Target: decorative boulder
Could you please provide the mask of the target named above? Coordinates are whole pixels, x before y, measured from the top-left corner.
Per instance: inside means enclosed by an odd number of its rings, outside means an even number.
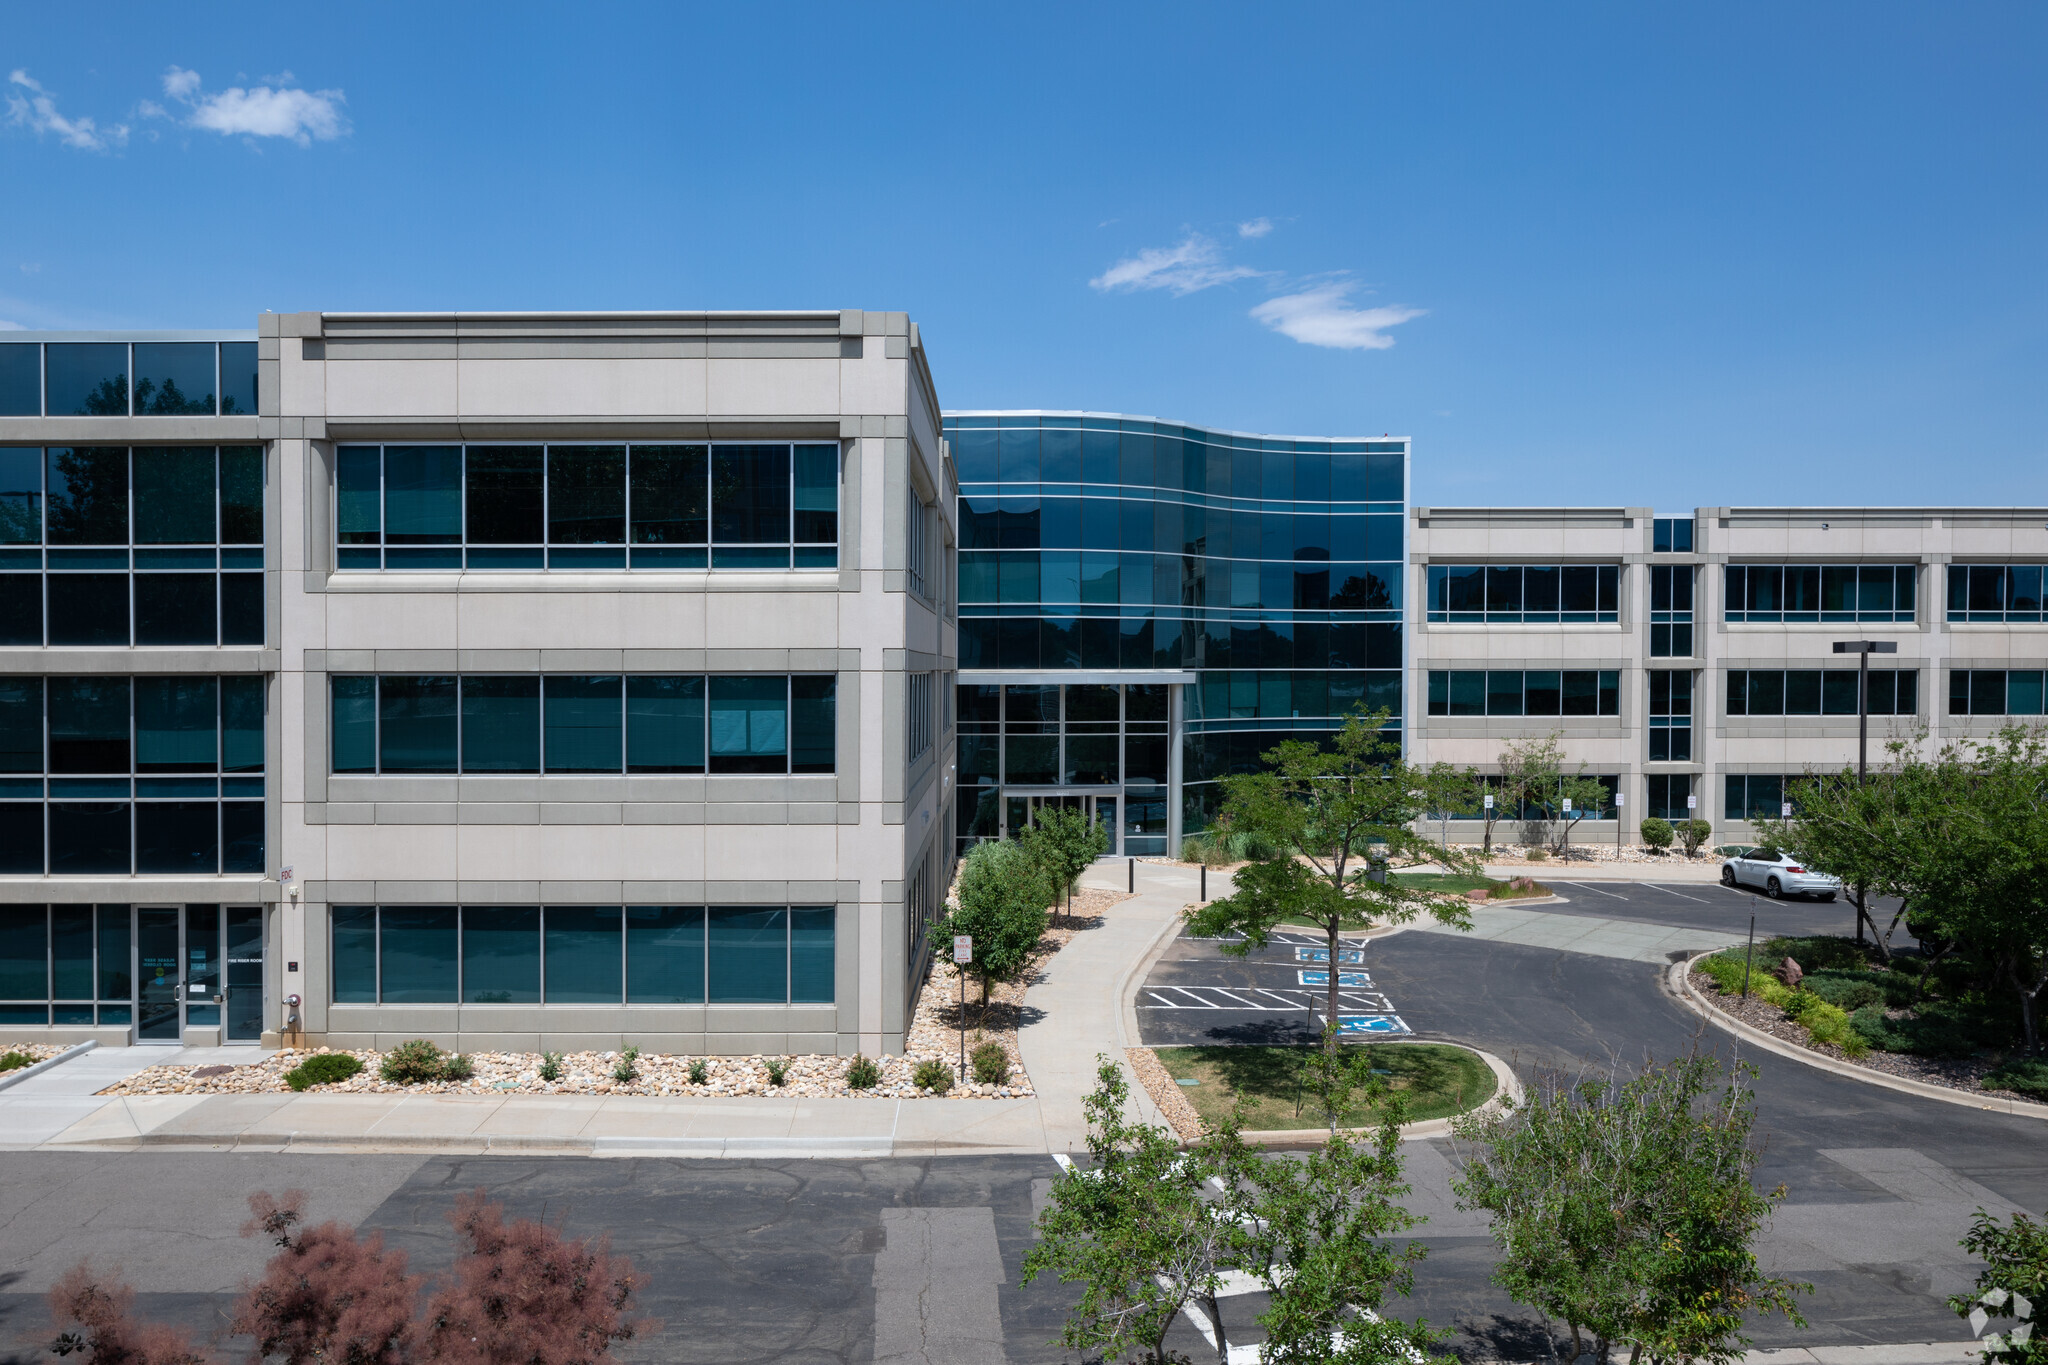
[[[1478,888],[1466,891],[1465,896],[1469,901],[1480,902],[1487,900],[1491,895],[1491,890],[1486,888]]]
[[[1787,987],[1796,989],[1800,984],[1804,974],[1802,969],[1796,960],[1788,956],[1782,962],[1774,973]]]

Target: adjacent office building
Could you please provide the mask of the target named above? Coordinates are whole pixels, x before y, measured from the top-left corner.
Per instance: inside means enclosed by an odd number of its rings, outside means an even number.
[[[898,1052],[951,853],[954,477],[919,332],[901,313],[266,314],[257,333],[9,336],[0,362],[0,1037],[179,1043],[279,1039],[358,1047],[426,1035],[458,1049],[640,1046],[678,1052]]]
[[[1113,854],[1164,855],[1211,818],[1221,775],[1257,768],[1258,756],[1284,737],[1325,738],[1357,707],[1386,711],[1390,730],[1402,727],[1403,543],[1408,444],[1403,438],[1329,439],[1244,434],[1108,413],[948,412],[944,423],[961,475],[957,838],[961,845],[1022,829],[1046,803],[1084,807],[1104,819]]]
[[[1418,703],[1408,726],[1410,759],[1498,771],[1504,746],[1560,731],[1568,764],[1599,778],[1613,795],[1578,837],[1634,842],[1641,818],[1707,819],[1717,840],[1748,841],[1754,817],[1781,815],[1790,783],[1810,772],[1838,772],[1858,761],[1858,655],[1835,652],[1836,642],[1876,641],[1894,648],[1868,656],[1869,752],[1879,762],[1894,738],[1931,753],[1944,742],[2042,719],[2048,633],[2041,582],[2048,557],[2048,508],[1714,507],[1666,518],[1644,508],[1415,508],[1411,510],[1411,684]],[[1477,822],[1451,821],[1452,838],[1477,838]]]

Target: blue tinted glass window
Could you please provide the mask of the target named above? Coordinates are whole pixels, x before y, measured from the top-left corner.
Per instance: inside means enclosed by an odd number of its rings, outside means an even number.
[[[485,676],[464,676],[461,685],[461,722],[462,768],[465,772],[538,772],[540,768],[540,678],[533,676]]]
[[[376,999],[376,908],[369,906],[335,906],[331,912],[331,933],[334,999],[336,1003],[374,1003]]]
[[[213,801],[157,801],[137,802],[134,808],[135,865],[137,872],[188,875],[210,874],[219,870],[218,828],[219,806]]]
[[[786,912],[781,908],[711,907],[708,913],[709,1000],[715,1004],[785,1003],[788,998],[788,945]]]
[[[220,344],[221,399],[221,415],[254,415],[258,413],[258,347],[256,342],[231,342]]]
[[[793,907],[790,912],[790,1003],[831,1003],[835,997],[834,967],[835,963],[834,938],[835,908],[827,907]]]
[[[705,679],[695,676],[633,676],[626,679],[626,735],[628,771],[650,773],[701,773],[705,764]]]
[[[0,416],[37,416],[41,414],[41,347],[35,343],[0,343]]]
[[[999,433],[994,429],[965,428],[948,432],[959,476],[962,483],[993,482],[999,478],[998,447]]]
[[[472,544],[534,545],[543,541],[544,457],[541,447],[481,446],[466,451],[467,539]]]
[[[829,773],[835,771],[836,743],[835,707],[836,678],[826,676],[797,676],[790,679],[791,701],[791,771],[795,773]]]
[[[137,677],[134,682],[136,769],[138,773],[209,773],[216,770],[219,753],[218,721],[219,685],[214,677]]]
[[[263,453],[260,447],[250,446],[221,447],[219,454],[219,537],[223,544],[261,545],[263,539],[262,493],[263,489]]]
[[[1000,479],[1006,483],[1037,483],[1040,479],[1039,432],[1035,429],[1005,429],[1001,432],[1000,459]]]
[[[702,545],[707,541],[709,509],[709,448],[700,444],[675,446],[634,446],[631,451],[631,491],[632,541],[644,545]]]
[[[454,1003],[457,998],[457,911],[451,907],[386,907],[381,910],[381,998],[384,1003]]]
[[[702,1003],[705,998],[705,910],[698,906],[632,906],[626,908],[627,959],[627,1000],[633,1004]]]
[[[390,545],[455,544],[462,535],[462,452],[458,446],[391,446],[384,449],[384,525]]]
[[[0,773],[39,773],[43,771],[43,679],[34,677],[0,679]]]
[[[558,544],[619,544],[625,541],[625,448],[621,446],[550,446],[547,452],[549,541]]]
[[[621,678],[615,675],[550,675],[544,680],[544,761],[548,772],[619,772],[622,756]]]
[[[536,1003],[540,998],[539,908],[535,907],[470,907],[462,909],[462,1001],[473,1004]]]
[[[47,1000],[49,996],[49,954],[47,912],[43,905],[0,906],[0,1000]]]
[[[338,534],[341,545],[375,545],[380,543],[382,527],[380,453],[376,447],[344,447],[337,449]]]
[[[51,545],[124,545],[128,543],[128,451],[121,447],[54,447],[47,450],[48,536]]]
[[[790,539],[791,493],[790,447],[786,446],[715,445],[712,449],[712,540],[718,544],[786,543]]]
[[[135,541],[139,544],[210,544],[216,541],[216,491],[215,450],[210,447],[135,447],[133,454]]]
[[[457,771],[457,678],[446,675],[408,676],[387,675],[379,679],[380,765],[385,773]]]
[[[45,346],[46,414],[51,415],[128,416],[128,347],[122,343],[53,343]]]
[[[620,907],[572,907],[550,906],[545,908],[545,963],[546,997],[549,1003],[619,1003],[622,998],[621,913]]]
[[[131,805],[124,801],[68,801],[49,804],[49,870],[55,875],[128,874],[131,870]]]
[[[330,679],[332,699],[332,732],[331,741],[333,770],[337,773],[368,773],[376,770],[376,748],[377,678],[368,676],[337,676]]]
[[[796,445],[793,450],[794,485],[793,500],[793,538],[796,543],[829,544],[837,541],[838,481],[839,448],[836,444]]]
[[[187,415],[215,415],[216,347],[214,343],[137,343],[134,347],[134,414],[138,416]]]
[[[59,773],[129,773],[130,680],[126,678],[90,677],[47,679],[50,770]]]
[[[1082,433],[1077,429],[1047,429],[1040,432],[1041,479],[1046,482],[1077,483],[1082,481]]]
[[[780,677],[747,677],[725,676],[710,678],[710,769],[715,773],[779,773],[787,770],[787,679]]]
[[[43,451],[35,447],[0,447],[0,544],[36,544],[42,540],[42,505]]]

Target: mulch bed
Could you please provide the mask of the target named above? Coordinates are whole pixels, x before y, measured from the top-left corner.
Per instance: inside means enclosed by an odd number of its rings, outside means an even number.
[[[1690,975],[1691,985],[1700,995],[1731,1016],[1782,1041],[1866,1070],[1899,1078],[1923,1082],[1975,1095],[2039,1103],[2029,1096],[1983,1086],[1982,1078],[2002,1065],[2004,1058],[1941,1058],[1873,1050],[1860,1057],[1851,1057],[1836,1045],[1815,1042],[1806,1030],[1757,996],[1721,995],[1715,980],[1695,968]]]

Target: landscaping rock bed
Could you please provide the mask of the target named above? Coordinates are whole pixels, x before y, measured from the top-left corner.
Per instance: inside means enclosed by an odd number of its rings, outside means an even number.
[[[18,1043],[0,1044],[0,1056],[11,1053],[26,1055],[31,1059],[30,1065],[38,1063],[60,1054],[74,1044]],[[0,1071],[0,1075],[9,1074]]]
[[[635,1062],[636,1079],[621,1082],[613,1076],[621,1055],[613,1051],[568,1053],[561,1058],[560,1080],[540,1080],[540,1053],[469,1053],[473,1073],[468,1079],[401,1085],[381,1078],[382,1052],[353,1049],[364,1070],[342,1082],[314,1087],[318,1092],[489,1095],[745,1096],[927,1098],[1011,1098],[1033,1094],[1017,1049],[1016,1030],[1025,989],[1037,977],[1039,965],[1078,934],[1098,925],[1111,905],[1128,898],[1124,893],[1091,889],[1076,892],[1074,920],[1062,917],[1040,942],[1037,958],[1020,981],[995,988],[985,1020],[980,1017],[978,990],[969,982],[967,1050],[993,1040],[1011,1059],[1011,1076],[1003,1084],[957,1084],[943,1095],[915,1087],[911,1073],[928,1058],[957,1065],[959,1046],[958,983],[951,960],[934,962],[919,995],[904,1055],[875,1059],[882,1077],[872,1089],[852,1090],[844,1079],[852,1058],[814,1055],[789,1057],[783,1085],[774,1085],[762,1057],[705,1057],[706,1082],[699,1086],[688,1079],[692,1057],[643,1053]],[[286,1049],[249,1064],[230,1066],[155,1065],[100,1092],[113,1095],[290,1093],[284,1075],[313,1052]],[[41,1045],[22,1045],[19,1049],[34,1054]]]
[[[1152,1049],[1144,1047],[1126,1048],[1128,1063],[1168,1125],[1183,1142],[1195,1142],[1202,1136],[1204,1126],[1197,1112],[1173,1076],[1168,1072]]]

